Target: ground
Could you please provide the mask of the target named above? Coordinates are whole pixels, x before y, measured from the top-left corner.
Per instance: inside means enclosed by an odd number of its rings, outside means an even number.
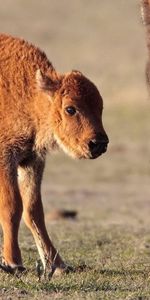
[[[45,51],[57,69],[63,72],[72,69],[80,69],[97,84],[104,99],[104,107],[103,122],[110,139],[110,143],[107,153],[95,161],[74,161],[61,152],[48,156],[43,183],[42,192],[48,231],[57,248],[67,263],[75,268],[77,272],[58,278],[53,278],[49,281],[38,281],[35,264],[38,257],[33,238],[22,222],[20,233],[20,245],[22,250],[24,262],[28,272],[20,277],[10,275],[0,272],[0,299],[7,299],[79,299],[133,299],[145,300],[150,299],[150,192],[149,184],[150,178],[150,103],[145,82],[144,71],[147,54],[145,44],[145,33],[141,22],[139,8],[139,1],[113,0],[93,0],[71,1],[67,0],[57,1],[13,1],[5,0],[5,5],[1,5],[0,18],[1,31],[24,37],[38,45]],[[78,212],[76,220],[62,220],[52,221],[49,214],[56,208],[71,209]]]

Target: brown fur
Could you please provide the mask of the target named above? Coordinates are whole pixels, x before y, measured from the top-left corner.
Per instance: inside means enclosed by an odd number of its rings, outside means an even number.
[[[45,157],[47,150],[52,150],[57,144],[72,156],[79,158],[95,158],[106,151],[108,140],[102,124],[102,99],[97,89],[91,81],[90,81],[78,71],[73,71],[64,75],[58,74],[43,52],[34,46],[20,39],[1,34],[0,37],[0,221],[3,229],[4,239],[3,259],[5,265],[14,268],[22,264],[21,254],[18,243],[18,233],[19,225],[22,214],[27,225],[33,234],[36,243],[44,266],[50,268],[55,260],[55,268],[59,269],[64,269],[64,263],[57,253],[50,240],[46,230],[40,190],[45,161]],[[77,112],[72,116],[66,111],[66,107],[74,107]]]

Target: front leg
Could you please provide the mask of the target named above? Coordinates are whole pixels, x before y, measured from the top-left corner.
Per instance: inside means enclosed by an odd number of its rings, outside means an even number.
[[[22,263],[21,255],[18,243],[18,233],[20,221],[22,213],[22,204],[19,190],[17,182],[17,172],[13,166],[9,170],[9,166],[3,167],[5,166],[0,166],[0,222],[2,227],[3,233],[3,241],[4,239],[3,246],[3,265],[0,267],[9,272],[13,272],[15,269],[19,268],[23,270]]]
[[[41,199],[41,183],[44,167],[44,160],[40,158],[36,157],[31,161],[27,161],[19,167],[18,171],[19,179],[19,186],[21,194],[23,206],[23,217],[26,224],[31,231],[34,237],[45,272],[59,272],[64,271],[65,265],[58,253],[54,247],[48,235],[45,224],[44,216],[43,207]]]

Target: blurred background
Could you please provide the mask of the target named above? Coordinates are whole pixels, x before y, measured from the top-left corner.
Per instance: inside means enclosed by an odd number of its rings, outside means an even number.
[[[107,153],[95,161],[74,161],[61,152],[48,156],[42,189],[44,206],[46,213],[46,221],[49,227],[50,217],[50,212],[56,208],[72,209],[78,212],[78,226],[82,227],[82,223],[89,222],[98,224],[100,226],[109,226],[113,224],[127,226],[139,226],[150,223],[149,215],[150,211],[150,191],[149,187],[150,173],[150,103],[145,82],[145,66],[147,55],[145,40],[145,34],[140,15],[139,1],[135,0],[91,0],[78,0],[74,1],[66,0],[57,1],[47,0],[40,1],[34,0],[0,0],[0,24],[1,32],[21,37],[33,43],[45,51],[49,59],[59,72],[66,72],[75,69],[79,69],[97,85],[104,100],[103,123],[110,140]]]

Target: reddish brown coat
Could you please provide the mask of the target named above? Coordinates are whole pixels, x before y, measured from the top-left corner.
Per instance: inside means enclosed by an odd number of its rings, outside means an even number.
[[[5,267],[13,269],[22,265],[21,255],[18,243],[18,232],[20,220],[23,212],[25,222],[32,232],[39,251],[40,256],[45,269],[51,267],[58,270],[64,269],[65,265],[53,246],[49,238],[46,230],[40,190],[46,152],[59,145],[69,154],[74,157],[81,158],[95,158],[105,152],[107,147],[108,139],[102,124],[102,99],[95,85],[78,71],[73,71],[66,74],[60,74],[56,72],[54,68],[45,55],[40,49],[23,40],[2,34],[0,37],[0,221],[2,226],[4,237],[4,244],[3,259]]]

